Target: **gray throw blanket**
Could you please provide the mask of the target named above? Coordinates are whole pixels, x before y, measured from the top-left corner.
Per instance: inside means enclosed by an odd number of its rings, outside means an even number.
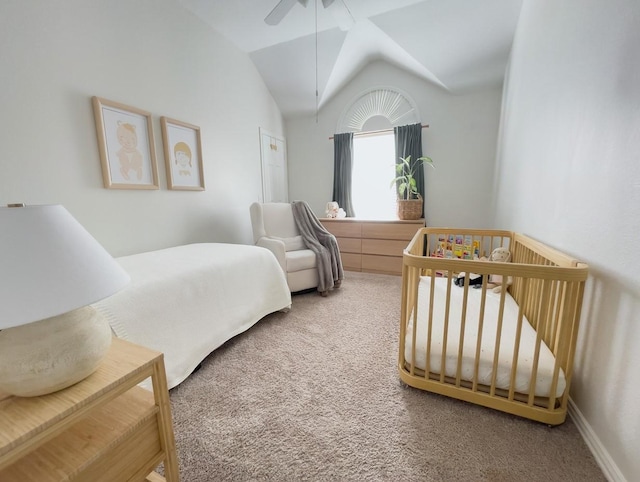
[[[299,231],[307,248],[312,250],[316,255],[319,278],[318,291],[325,292],[340,284],[344,276],[343,268],[336,238],[324,228],[306,202],[302,201],[293,201],[292,206],[293,216]]]

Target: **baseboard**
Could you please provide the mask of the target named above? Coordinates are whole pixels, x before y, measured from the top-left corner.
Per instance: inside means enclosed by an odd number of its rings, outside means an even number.
[[[568,412],[604,474],[608,481],[613,482],[627,482],[625,478],[618,468],[616,464],[600,441],[588,422],[577,407],[571,398],[569,398],[568,408]]]

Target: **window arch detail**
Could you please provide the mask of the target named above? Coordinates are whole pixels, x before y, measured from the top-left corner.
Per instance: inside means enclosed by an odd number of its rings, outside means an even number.
[[[366,121],[375,116],[385,117],[393,127],[403,125],[419,123],[420,119],[418,109],[414,101],[406,94],[394,88],[386,87],[375,87],[360,94],[344,109],[340,117],[337,128],[337,133],[350,132],[361,132]]]

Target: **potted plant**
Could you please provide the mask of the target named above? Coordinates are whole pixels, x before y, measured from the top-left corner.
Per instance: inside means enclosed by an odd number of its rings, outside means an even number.
[[[433,167],[433,162],[431,158],[424,156],[417,159],[412,165],[410,155],[405,158],[400,157],[401,163],[396,164],[396,172],[397,176],[391,181],[391,187],[396,186],[397,194],[397,214],[399,219],[404,220],[413,220],[422,218],[423,210],[423,201],[422,197],[418,191],[415,176],[416,170],[422,167],[425,163]]]

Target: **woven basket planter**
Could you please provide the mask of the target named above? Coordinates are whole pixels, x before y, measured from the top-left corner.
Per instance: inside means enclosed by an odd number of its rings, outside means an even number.
[[[423,201],[422,197],[417,199],[405,200],[397,199],[397,215],[400,220],[416,220],[422,218],[423,208]]]

